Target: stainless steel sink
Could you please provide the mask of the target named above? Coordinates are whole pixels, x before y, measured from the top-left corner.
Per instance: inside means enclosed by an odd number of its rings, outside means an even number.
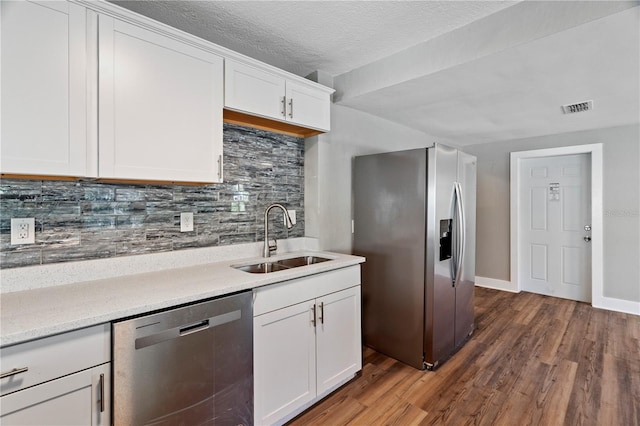
[[[292,258],[279,260],[278,259],[277,264],[283,265],[287,267],[292,268],[303,266],[306,266],[323,262],[331,260],[332,259],[315,256],[303,256],[299,257]]]
[[[253,273],[267,273],[280,271],[299,267],[311,265],[331,260],[330,258],[315,256],[299,256],[299,257],[277,260],[255,264],[245,265],[232,265],[233,268],[246,272]]]
[[[235,268],[246,272],[253,273],[267,273],[274,272],[282,270],[290,269],[289,267],[270,262],[268,263],[263,263],[255,264],[240,266],[232,266]]]

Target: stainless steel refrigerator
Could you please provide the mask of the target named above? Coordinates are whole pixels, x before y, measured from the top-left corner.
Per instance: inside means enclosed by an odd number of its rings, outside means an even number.
[[[434,147],[356,157],[354,163],[354,253],[366,257],[367,261],[362,265],[363,337],[365,345],[419,369],[434,369],[458,350],[472,334],[474,326],[475,235],[476,185],[476,158],[451,147],[435,143]]]

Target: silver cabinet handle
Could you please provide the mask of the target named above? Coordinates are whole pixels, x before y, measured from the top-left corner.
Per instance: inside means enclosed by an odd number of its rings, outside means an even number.
[[[23,373],[28,371],[28,367],[25,367],[21,368],[15,368],[11,370],[0,374],[0,379],[13,376],[18,374]]]
[[[586,236],[583,238],[585,242],[590,242],[591,240],[591,236]]]
[[[282,115],[285,116],[286,116],[286,96],[283,96],[281,100],[282,107],[281,112]]]
[[[104,374],[100,374],[99,384],[100,394],[100,412],[104,412],[104,395],[105,397],[104,388]]]
[[[290,98],[289,103],[289,117],[292,118],[293,118],[293,98]]]
[[[222,155],[219,155],[218,158],[217,162],[218,164],[218,176],[219,180],[222,180]]]
[[[320,313],[319,317],[321,324],[324,324],[324,303],[322,302],[320,302]]]
[[[316,326],[316,305],[314,304],[311,309],[312,311],[312,317],[311,322],[314,327]]]

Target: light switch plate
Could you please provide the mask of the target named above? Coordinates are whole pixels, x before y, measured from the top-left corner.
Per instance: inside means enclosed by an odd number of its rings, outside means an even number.
[[[34,218],[11,218],[11,245],[31,244],[35,244],[35,222]]]
[[[194,230],[194,224],[193,213],[191,212],[185,212],[180,214],[180,231],[183,232],[189,232]]]

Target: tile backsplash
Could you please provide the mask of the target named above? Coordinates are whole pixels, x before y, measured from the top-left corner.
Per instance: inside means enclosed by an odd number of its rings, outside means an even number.
[[[304,139],[225,123],[224,132],[224,183],[203,186],[103,183],[88,180],[78,181],[51,181],[4,179],[0,180],[0,268],[6,268],[177,250],[192,248],[262,241],[264,232],[263,218],[264,210],[270,203],[279,202],[296,211],[297,224],[290,230],[285,229],[281,210],[273,210],[270,214],[270,236],[278,238],[299,237],[304,235]],[[35,217],[36,243],[31,245],[10,245],[10,218]],[[180,232],[180,216],[182,212],[194,212],[194,232]]]

